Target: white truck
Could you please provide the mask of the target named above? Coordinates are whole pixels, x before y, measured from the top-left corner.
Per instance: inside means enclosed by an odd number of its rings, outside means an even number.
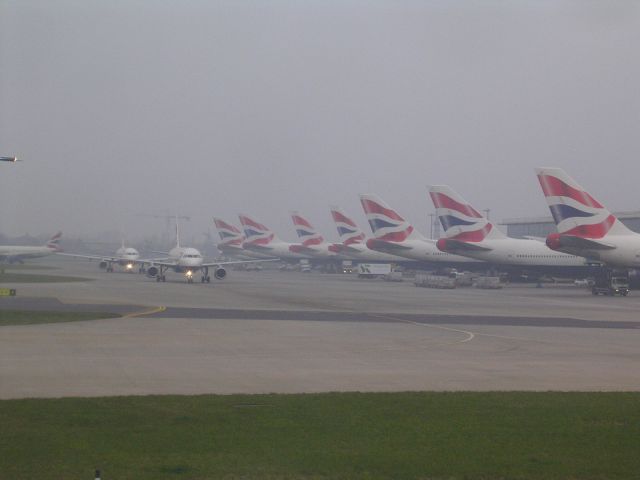
[[[358,265],[358,278],[374,278],[383,277],[390,274],[392,270],[391,264],[378,264],[362,263]]]

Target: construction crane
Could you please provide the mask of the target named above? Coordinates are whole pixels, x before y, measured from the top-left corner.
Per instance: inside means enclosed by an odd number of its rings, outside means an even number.
[[[182,220],[191,221],[191,216],[187,215],[173,214],[175,215],[167,214],[158,214],[144,213],[140,213],[135,216],[142,217],[152,218],[159,219],[165,219],[166,237],[166,241],[168,245],[171,238],[172,225],[172,221],[178,221]]]

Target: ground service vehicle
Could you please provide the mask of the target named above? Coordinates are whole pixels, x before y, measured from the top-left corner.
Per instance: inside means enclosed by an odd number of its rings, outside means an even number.
[[[623,274],[611,272],[607,272],[597,276],[592,287],[592,294],[595,295],[602,294],[606,296],[612,296],[616,295],[627,296],[629,292],[629,287],[628,274]]]

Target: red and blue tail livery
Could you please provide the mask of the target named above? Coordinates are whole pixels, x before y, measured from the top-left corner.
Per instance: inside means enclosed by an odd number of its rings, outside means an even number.
[[[312,226],[310,222],[297,211],[291,212],[291,217],[298,236],[301,241],[302,246],[307,247],[324,243],[324,237]]]
[[[436,209],[436,213],[444,229],[446,238],[449,239],[475,243],[481,242],[489,237],[500,237],[505,236],[494,228],[492,224],[471,205],[467,202],[456,192],[448,186],[444,185],[435,185],[430,187],[429,192],[433,203]]]
[[[219,218],[214,217],[214,223],[217,230],[221,239],[221,245],[230,246],[234,246],[241,247],[243,242],[244,242],[245,238],[241,231],[235,226]]]
[[[414,232],[414,228],[402,217],[379,198],[373,195],[363,193],[360,197],[361,203],[374,236],[378,240],[400,243],[405,241],[411,237]]]
[[[260,245],[262,246],[267,245],[273,241],[275,237],[274,233],[264,225],[257,222],[246,214],[240,214],[239,219],[244,231],[245,239],[245,243],[251,245]]]
[[[330,208],[332,217],[336,226],[341,242],[345,245],[363,244],[366,238],[365,234],[343,210],[336,206],[331,206]]]
[[[609,234],[624,234],[630,232],[616,217],[599,202],[587,192],[565,172],[561,169],[545,167],[536,169],[536,173],[559,234],[588,239],[601,239]]]
[[[60,246],[60,241],[62,236],[62,232],[58,231],[49,239],[46,245],[46,247],[55,252],[62,252],[63,250]]]

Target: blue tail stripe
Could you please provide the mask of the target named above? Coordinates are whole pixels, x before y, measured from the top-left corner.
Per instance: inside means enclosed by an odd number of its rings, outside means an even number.
[[[439,219],[445,231],[455,226],[466,226],[473,225],[479,223],[476,221],[468,221],[464,220],[452,215],[440,215]]]
[[[377,231],[379,229],[389,227],[397,227],[400,225],[393,223],[391,223],[378,218],[373,218],[375,219],[369,219],[369,224],[370,224],[373,231]]]
[[[562,204],[556,204],[549,207],[555,222],[557,224],[568,218],[579,217],[593,217],[594,214],[580,210],[574,207],[568,205]]]

